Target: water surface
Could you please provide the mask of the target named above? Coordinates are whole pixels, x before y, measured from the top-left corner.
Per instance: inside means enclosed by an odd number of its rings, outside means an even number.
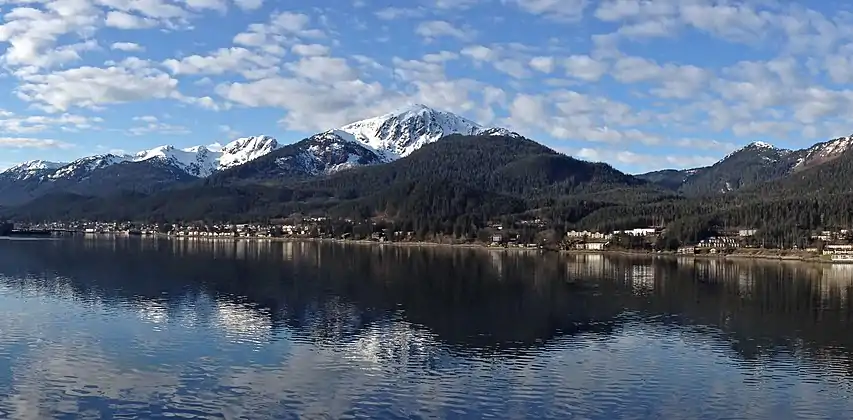
[[[853,418],[850,307],[853,266],[817,266],[804,264],[493,252],[465,249],[346,245],[319,243],[172,241],[132,238],[109,240],[0,241],[0,418],[373,418],[673,418],[718,419]]]

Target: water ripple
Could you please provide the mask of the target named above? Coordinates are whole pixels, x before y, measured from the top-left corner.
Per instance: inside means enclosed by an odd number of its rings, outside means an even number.
[[[587,419],[636,418],[853,418],[853,381],[846,297],[852,283],[830,270],[696,263],[524,254],[271,243],[230,246],[184,242],[142,246],[139,242],[96,243],[9,241],[0,243],[0,418],[583,418]]]

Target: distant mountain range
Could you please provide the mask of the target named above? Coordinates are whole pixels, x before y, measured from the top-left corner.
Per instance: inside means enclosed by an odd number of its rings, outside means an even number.
[[[0,173],[0,205],[18,205],[46,194],[60,192],[97,195],[107,195],[121,191],[146,192],[174,183],[183,183],[210,176],[272,154],[264,163],[268,167],[262,170],[269,176],[286,176],[302,178],[327,174],[359,166],[387,163],[406,156],[425,145],[451,134],[519,136],[502,128],[485,128],[471,121],[451,113],[435,110],[420,104],[416,104],[381,116],[353,123],[337,129],[322,132],[290,145],[283,145],[270,136],[257,136],[237,139],[218,149],[201,146],[179,149],[169,145],[125,155],[105,154],[86,157],[70,162],[52,162],[37,160],[22,163]],[[132,173],[135,177],[123,176]]]
[[[182,149],[166,146],[129,155],[98,155],[67,163],[32,161],[0,173],[0,216],[16,220],[194,220],[247,221],[286,217],[292,214],[328,215],[356,220],[374,218],[401,223],[408,230],[471,236],[492,220],[527,218],[546,220],[557,226],[603,231],[663,224],[676,240],[694,241],[721,226],[745,226],[769,233],[772,241],[791,243],[813,227],[853,227],[853,185],[848,181],[853,173],[853,137],[838,138],[799,150],[781,149],[762,142],[751,143],[707,167],[627,175],[606,164],[574,159],[508,130],[482,126],[459,116],[417,104],[393,112],[316,134],[286,146],[267,135],[238,139],[220,148],[197,147]]]

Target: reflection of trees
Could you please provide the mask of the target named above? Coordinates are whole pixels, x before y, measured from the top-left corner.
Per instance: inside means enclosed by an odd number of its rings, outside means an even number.
[[[845,333],[851,321],[850,298],[853,291],[853,271],[841,267],[765,262],[662,258],[624,258],[609,256],[497,252],[463,249],[346,245],[312,242],[249,242],[189,240],[175,241],[122,239],[105,241],[0,243],[0,276],[6,275],[5,285],[70,295],[116,304],[130,303],[158,308],[147,316],[169,319],[169,315],[193,306],[201,322],[218,323],[236,334],[251,335],[288,328],[296,335],[319,343],[364,345],[366,337],[402,319],[412,327],[459,350],[490,348],[503,351],[537,345],[556,337],[581,332],[610,334],[627,313],[648,323],[670,323],[695,329],[730,344],[734,353],[747,360],[784,352],[823,361],[848,360],[853,338]],[[66,281],[66,289],[58,288],[57,276]],[[403,330],[394,333],[395,339],[404,340]]]
[[[205,301],[199,297],[207,295],[216,300],[229,299],[241,304],[244,311],[253,308],[271,319],[272,328],[290,327],[295,333],[315,340],[337,342],[356,339],[361,331],[396,316],[432,332],[441,341],[462,347],[511,348],[535,345],[559,335],[583,331],[609,332],[619,308],[567,281],[561,261],[556,255],[491,254],[473,250],[450,250],[442,248],[371,247],[316,243],[205,241],[165,241],[130,239],[107,241],[59,242],[6,246],[0,255],[0,271],[18,280],[29,274],[51,272],[67,279],[73,294],[78,297],[95,296],[103,302],[160,302],[170,314]],[[199,318],[215,323],[223,314],[202,313]],[[242,319],[233,312],[227,319]],[[201,313],[211,308],[196,308]],[[242,305],[247,300],[255,306]],[[498,260],[501,271],[495,269]]]
[[[615,278],[628,290],[637,290],[636,281],[630,278],[637,264],[654,268],[653,285],[644,287],[642,293],[620,299],[619,305],[641,314],[647,322],[673,322],[690,327],[714,327],[717,337],[730,343],[732,349],[743,358],[750,360],[783,352],[823,359],[832,353],[846,361],[853,346],[853,338],[846,332],[851,319],[850,296],[853,291],[853,278],[843,275],[840,267],[775,262],[659,259],[654,263],[649,259],[612,259],[621,266],[621,275]]]

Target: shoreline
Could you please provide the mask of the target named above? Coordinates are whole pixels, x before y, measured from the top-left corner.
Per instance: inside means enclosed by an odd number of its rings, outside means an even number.
[[[369,240],[353,240],[326,238],[270,237],[218,237],[196,236],[176,236],[157,233],[152,235],[143,235],[138,237],[177,240],[234,241],[304,242],[320,242],[366,246],[431,247],[474,249],[496,252],[528,252],[551,253],[570,255],[617,255],[639,257],[658,257],[682,259],[715,259],[746,260],[832,264],[851,264],[853,261],[835,261],[824,258],[820,255],[785,255],[792,251],[758,250],[754,253],[708,254],[681,254],[670,251],[661,252],[638,250],[575,250],[516,247],[490,246],[480,243],[459,243],[391,241],[381,242]],[[104,236],[113,237],[133,237],[137,235],[111,234],[85,235],[85,237],[100,237]]]

